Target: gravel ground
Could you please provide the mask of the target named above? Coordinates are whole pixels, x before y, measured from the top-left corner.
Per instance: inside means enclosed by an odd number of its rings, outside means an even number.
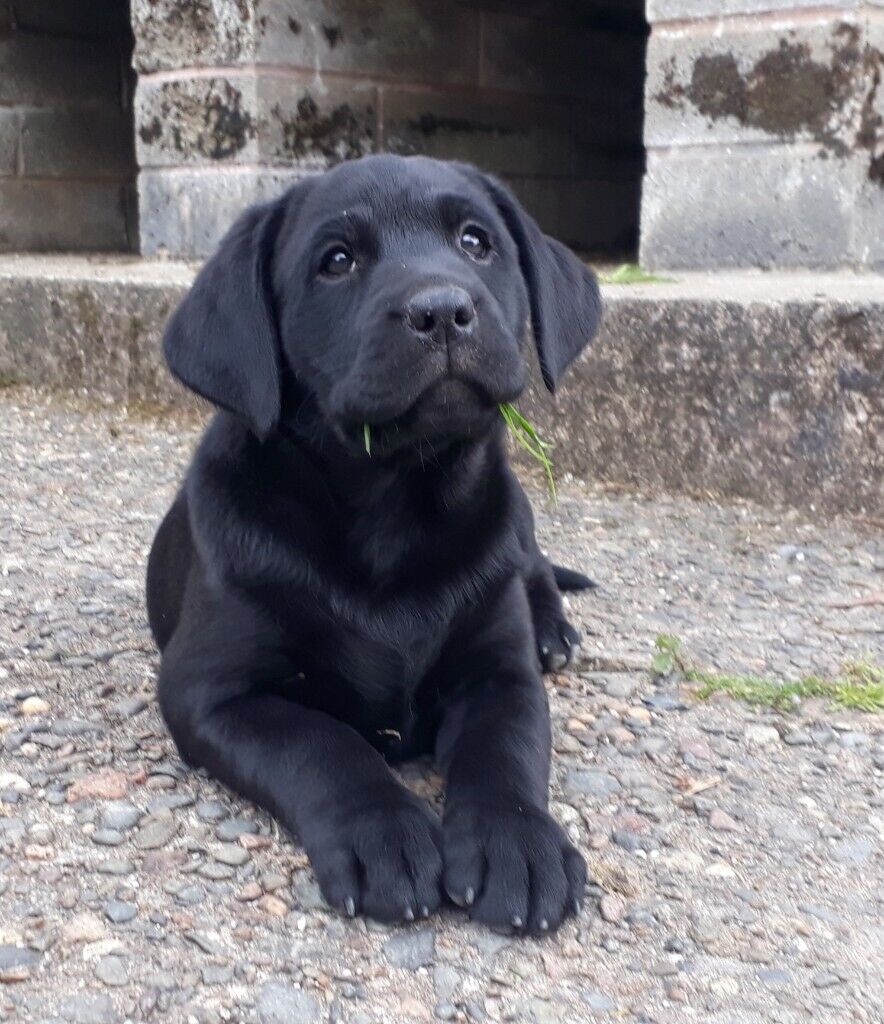
[[[881,604],[855,602],[882,592],[884,548],[872,522],[818,522],[744,505],[629,496],[562,482],[559,508],[539,516],[544,543],[560,560],[590,570],[602,587],[570,603],[585,637],[583,664],[550,682],[556,746],[554,811],[587,855],[596,899],[581,918],[544,942],[511,940],[472,926],[455,910],[419,926],[393,929],[343,920],[324,908],[302,851],[262,813],[181,764],[159,718],[152,692],[157,660],[144,618],[143,571],[150,538],[196,438],[194,422],[139,417],[7,389],[0,404],[0,1020],[21,1022],[212,1021],[313,1022],[527,1021],[548,1024],[616,1019],[651,1022],[881,1021],[884,1002],[884,717],[845,712],[811,701],[788,717],[719,699],[700,705],[677,679],[653,680],[647,672],[655,634],[673,632],[710,666],[785,675],[834,671],[847,659],[883,652]],[[439,783],[427,765],[408,770],[408,782],[435,799]]]

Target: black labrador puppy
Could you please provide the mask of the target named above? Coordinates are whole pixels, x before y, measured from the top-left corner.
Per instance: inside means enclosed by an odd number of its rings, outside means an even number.
[[[184,485],[156,535],[148,566],[147,597],[151,629],[161,650],[160,707],[183,758],[269,810],[302,840],[326,900],[343,911],[389,921],[428,916],[444,893],[487,925],[535,935],[553,930],[582,904],[585,862],[548,812],[550,721],[541,670],[565,665],[579,636],[564,618],[558,586],[589,584],[582,575],[554,568],[538,550],[529,502],[506,461],[499,403],[517,400],[527,382],[526,340],[530,321],[544,379],[550,390],[597,329],[601,302],[595,278],[567,249],[544,235],[503,185],[471,167],[426,159],[379,156],[346,163],[244,213],[202,270],[168,326],[164,351],[175,376],[220,408],[200,443]],[[398,781],[388,764],[429,752],[434,754],[448,790],[443,821]]]

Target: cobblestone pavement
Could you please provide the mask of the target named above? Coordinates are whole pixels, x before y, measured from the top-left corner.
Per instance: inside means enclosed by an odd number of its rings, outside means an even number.
[[[570,603],[586,635],[584,664],[550,683],[556,749],[553,810],[588,856],[595,898],[582,917],[545,942],[512,940],[473,926],[455,909],[414,927],[392,929],[342,919],[324,907],[302,851],[262,813],[181,764],[159,718],[152,690],[157,660],[145,622],[142,583],[147,547],[197,435],[193,422],[139,417],[7,389],[0,404],[0,1020],[22,1022],[210,1021],[313,1022],[529,1021],[548,1024],[614,1019],[651,1022],[881,1022],[884,1003],[884,717],[844,712],[810,701],[788,717],[718,699],[701,705],[677,679],[653,680],[646,671],[656,633],[675,633],[708,665],[786,675],[835,671],[844,660],[882,651],[882,608],[867,600],[883,589],[884,547],[872,521],[814,523],[800,515],[666,497],[644,499],[562,482],[559,508],[539,515],[543,541],[561,561],[590,570],[602,587]],[[439,783],[426,765],[408,770],[409,783],[435,798]]]

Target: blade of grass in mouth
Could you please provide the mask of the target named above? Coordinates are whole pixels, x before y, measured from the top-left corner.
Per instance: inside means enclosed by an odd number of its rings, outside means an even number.
[[[544,470],[547,480],[548,491],[554,504],[557,500],[557,495],[553,472],[553,464],[547,453],[549,445],[541,439],[535,427],[510,403],[500,403],[499,409],[506,425],[518,444],[540,463]]]

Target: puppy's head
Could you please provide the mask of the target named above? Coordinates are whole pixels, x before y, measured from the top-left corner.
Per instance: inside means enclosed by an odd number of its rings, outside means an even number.
[[[313,397],[324,419],[345,443],[361,448],[366,424],[371,428],[373,450],[391,451],[423,439],[442,441],[481,435],[496,421],[498,403],[516,399],[527,384],[525,343],[529,319],[545,384],[552,391],[562,373],[596,332],[600,316],[600,298],[595,278],[566,248],[545,236],[503,185],[471,167],[421,158],[377,156],[341,165],[321,176],[303,181],[277,200],[248,210],[232,228],[171,320],[164,342],[171,371],[193,390],[244,419],[262,439],[298,410],[286,408],[287,376]]]

